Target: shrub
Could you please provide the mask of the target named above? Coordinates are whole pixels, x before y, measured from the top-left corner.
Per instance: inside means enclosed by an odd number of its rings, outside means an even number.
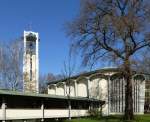
[[[95,109],[90,109],[88,112],[91,117],[100,118],[102,115],[101,111],[97,108],[93,108]]]

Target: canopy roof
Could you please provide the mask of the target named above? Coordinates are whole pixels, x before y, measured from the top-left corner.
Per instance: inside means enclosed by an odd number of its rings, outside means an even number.
[[[69,98],[67,96],[63,96],[55,95],[44,94],[30,93],[25,93],[16,91],[6,90],[2,90],[1,88],[0,93],[0,95],[9,96],[19,96],[17,97],[21,96],[24,97],[22,96],[27,97],[37,98],[50,99],[61,99],[59,100],[63,99],[61,100],[66,100]],[[70,100],[76,100],[85,101],[89,101],[102,102],[100,100],[91,98],[83,97],[70,97]]]

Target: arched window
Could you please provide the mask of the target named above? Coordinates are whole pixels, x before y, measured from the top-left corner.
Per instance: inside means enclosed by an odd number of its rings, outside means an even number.
[[[140,74],[135,74],[133,77],[133,87],[132,85],[133,91],[133,108],[134,112],[137,112],[144,111],[144,107],[140,108],[141,104],[143,104],[142,106],[144,106],[144,102],[142,103],[143,99],[145,95],[145,89],[144,91],[145,87],[145,82],[142,82],[146,80],[145,79],[144,75]]]
[[[111,105],[110,111],[116,113],[124,112],[125,102],[125,81],[122,74],[121,73],[117,73],[113,75],[112,75],[110,79],[110,83],[109,90],[110,91],[109,95],[110,107]]]

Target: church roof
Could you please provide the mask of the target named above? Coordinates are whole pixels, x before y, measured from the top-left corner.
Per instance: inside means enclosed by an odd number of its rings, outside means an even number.
[[[92,71],[79,74],[71,77],[70,79],[75,79],[79,77],[90,76],[92,74],[100,73],[104,74],[102,73],[114,72],[118,72],[119,70],[119,68],[113,68],[115,67],[111,68],[104,68]],[[56,84],[56,83],[65,81],[69,78],[66,78],[64,79],[52,81],[46,84],[48,84],[48,85],[52,84]]]
[[[70,77],[70,79],[75,79],[81,77],[87,77],[93,74],[97,74],[98,73],[102,74],[109,73],[113,73],[111,72],[116,73],[120,71],[120,69],[119,68],[111,67],[112,68],[108,67],[110,68],[104,68],[92,71],[88,72],[82,73],[81,74]],[[64,78],[66,79],[62,79],[53,81],[47,83],[48,85],[60,83],[58,82],[64,82],[69,78]],[[149,80],[150,78],[150,74],[146,73],[140,72],[134,70],[132,71],[136,74],[144,74],[145,75],[147,80]]]

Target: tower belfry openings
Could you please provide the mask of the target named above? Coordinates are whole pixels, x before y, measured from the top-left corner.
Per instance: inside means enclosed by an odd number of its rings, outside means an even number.
[[[38,54],[39,44],[39,34],[35,32],[29,31],[24,31],[24,50],[23,67],[23,71],[24,77],[23,79],[24,83],[23,88],[24,86],[24,92],[37,92],[38,94],[39,90],[39,86],[38,82],[39,76],[39,58]]]

